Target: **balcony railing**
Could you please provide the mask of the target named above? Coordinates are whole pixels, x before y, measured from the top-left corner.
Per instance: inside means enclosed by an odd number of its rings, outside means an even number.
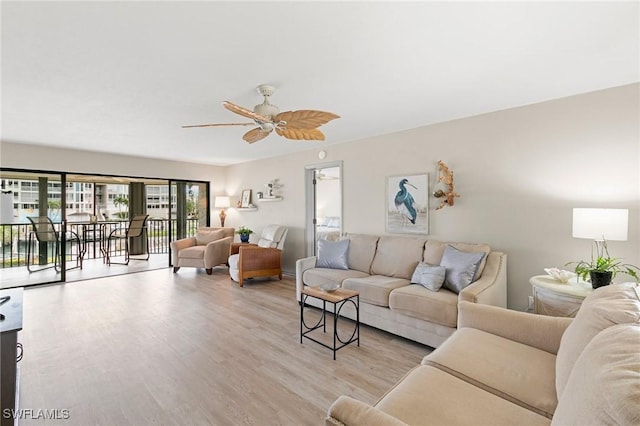
[[[1,268],[21,267],[26,265],[29,241],[29,236],[32,231],[32,224],[0,224],[2,240],[2,249],[0,253]],[[119,229],[124,230],[128,225],[128,221],[114,222],[116,221],[93,224],[72,222],[67,224],[67,231],[74,231],[82,240],[84,254],[83,259],[98,259],[105,256],[101,248],[106,248],[106,239],[113,230]],[[170,240],[169,235],[169,219],[149,219],[147,223],[148,243],[148,251],[152,254],[169,253],[169,242],[176,239],[176,220],[173,218],[171,227],[172,233]],[[186,226],[186,236],[194,236],[199,226],[199,219],[187,219]],[[78,252],[76,248],[69,247],[67,260],[75,261]],[[110,254],[112,256],[124,255],[124,247],[114,246]],[[38,253],[38,242],[32,237],[31,244],[31,253]],[[56,224],[56,229],[60,229],[60,224]]]

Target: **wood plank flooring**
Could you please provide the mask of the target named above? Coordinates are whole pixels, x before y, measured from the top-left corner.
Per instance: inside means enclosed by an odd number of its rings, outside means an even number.
[[[289,277],[281,281],[256,279],[241,288],[229,279],[227,268],[216,268],[210,277],[202,270],[183,268],[175,275],[168,269],[27,289],[24,294],[24,328],[17,338],[24,346],[24,357],[20,364],[20,409],[69,409],[69,418],[65,420],[20,419],[20,425],[253,425],[321,425],[330,404],[343,393],[371,404],[433,349],[366,326],[361,326],[361,346],[351,345],[339,350],[335,362],[330,351],[310,341],[299,344],[299,306],[295,298],[295,282]]]

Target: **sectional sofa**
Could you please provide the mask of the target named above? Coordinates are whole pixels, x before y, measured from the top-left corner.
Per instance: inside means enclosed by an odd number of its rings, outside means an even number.
[[[329,409],[326,425],[388,425],[640,425],[640,289],[637,283],[623,283],[595,289],[584,301],[575,319],[544,316],[461,301],[459,328],[445,343],[430,354],[372,406],[345,395],[338,398]]]
[[[360,234],[347,234],[342,238],[349,242],[343,269],[319,265],[317,256],[299,259],[296,264],[296,288],[297,300],[301,302],[301,291],[304,286],[337,286],[360,291],[360,322],[424,344],[433,347],[438,347],[457,329],[458,303],[464,301],[506,307],[507,293],[506,270],[506,254],[492,250],[485,244],[447,243],[414,236],[380,236]],[[446,250],[455,250],[464,253],[481,253],[481,260],[472,274],[471,284],[457,291],[445,288],[434,291],[418,284],[410,284],[418,265],[440,265]],[[346,305],[340,314],[355,319],[355,310]],[[320,307],[322,302],[317,299],[307,298],[306,304]]]

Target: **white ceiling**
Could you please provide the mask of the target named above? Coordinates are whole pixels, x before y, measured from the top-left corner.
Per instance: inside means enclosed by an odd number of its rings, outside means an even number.
[[[56,146],[211,164],[226,165],[331,145],[448,120],[640,81],[639,2],[280,2],[57,2],[1,1],[2,141]],[[262,100],[254,88],[264,82],[278,87],[271,99],[281,110],[318,109],[337,113],[342,117],[319,128],[326,134],[325,142],[291,141],[274,134],[250,146],[241,139],[247,127],[181,129],[183,124],[247,121],[220,106],[224,99],[251,108]]]

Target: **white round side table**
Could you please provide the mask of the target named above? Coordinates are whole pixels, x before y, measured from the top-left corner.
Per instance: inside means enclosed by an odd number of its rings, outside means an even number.
[[[593,291],[591,283],[583,281],[576,281],[576,278],[572,278],[568,283],[563,283],[547,275],[538,275],[530,278],[530,283],[533,288],[533,292],[534,304],[533,305],[534,313],[545,315],[563,317],[574,317],[579,309],[585,297]]]

